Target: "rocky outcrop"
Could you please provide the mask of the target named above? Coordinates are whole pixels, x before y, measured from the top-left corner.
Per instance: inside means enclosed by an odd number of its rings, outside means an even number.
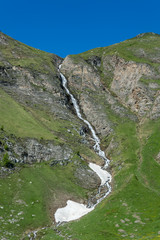
[[[101,107],[99,103],[98,105],[98,102],[86,93],[82,93],[79,99],[80,105],[82,110],[86,117],[88,121],[92,123],[92,124],[95,128],[97,133],[101,135],[102,136],[108,136],[112,130],[111,125],[111,124],[108,119],[108,122],[107,120],[105,110],[102,105]]]
[[[66,76],[69,83],[69,86],[77,91],[81,91],[86,90],[86,88],[92,91],[97,91],[101,85],[100,78],[99,74],[97,73],[93,67],[85,62],[82,58],[78,58],[78,60],[76,61],[69,56],[67,56],[64,60],[62,64],[61,70],[64,75]]]
[[[128,62],[121,58],[115,55],[111,56],[107,56],[103,57],[103,69],[105,77],[109,76],[110,80],[110,88],[112,92],[116,94],[119,100],[122,104],[128,108],[133,112],[136,113],[139,118],[146,116],[150,116],[150,118],[154,119],[158,117],[160,109],[159,100],[159,95],[157,90],[159,89],[159,85],[153,82],[160,78],[160,74],[151,66],[144,63],[138,63],[131,61]],[[148,81],[150,83],[147,83],[147,79]]]
[[[60,84],[60,78],[58,72],[55,74],[47,74],[41,73],[37,71],[33,72],[32,70],[20,67],[13,66],[11,67],[0,67],[0,86],[19,102],[26,105],[31,107],[36,105],[49,110],[51,113],[56,115],[62,118],[66,119],[66,115],[71,115],[72,118],[72,114],[70,114],[64,103],[66,102],[65,96]]]
[[[160,164],[160,151],[156,157],[157,162]]]
[[[49,141],[41,143],[37,140],[35,139],[27,139],[26,141],[22,141],[24,142],[20,145],[21,144],[16,144],[13,148],[14,152],[18,155],[20,159],[22,159],[24,163],[30,163],[37,162],[48,161],[52,159],[54,159],[58,161],[64,160],[64,161],[69,159],[70,157],[71,159],[72,152],[73,151],[66,146],[54,145],[53,142]]]
[[[32,108],[36,107],[49,112],[55,116],[62,119],[75,119],[73,114],[68,108],[68,100],[61,86],[60,75],[58,71],[58,67],[63,59],[59,57],[54,54],[45,53],[41,51],[31,48],[7,36],[0,32],[0,42],[1,46],[0,55],[0,87],[4,89],[8,93],[17,101],[23,105],[28,106]]]
[[[138,83],[140,79],[143,75],[149,76],[153,75],[151,70],[147,65],[143,64],[139,64],[132,62],[127,62],[127,64],[124,60],[120,59],[114,70],[114,75],[113,80],[111,86],[111,90],[119,97],[123,104],[124,104],[128,107],[130,107],[132,111],[138,113],[139,116],[142,116],[151,109],[152,103],[151,99],[150,98],[147,94],[144,88],[138,84]]]
[[[132,120],[136,120],[136,117],[132,114],[129,113],[127,109],[118,102],[118,98],[112,95],[110,91],[104,87],[101,77],[99,68],[101,63],[101,58],[96,56],[92,56],[86,61],[80,57],[75,58],[72,56],[67,56],[64,60],[62,64],[61,70],[63,74],[67,77],[69,87],[72,92],[79,101],[79,105],[85,117],[93,126],[96,130],[97,134],[103,137],[109,135],[112,131],[112,124],[109,118],[108,109],[111,109],[114,113],[119,115],[123,117],[131,118]],[[103,64],[104,74],[108,74],[108,72],[113,70],[116,65],[117,59],[115,58],[105,57],[105,62],[103,58]]]
[[[152,108],[150,115],[151,120],[152,119],[156,119],[160,117],[160,90],[158,90],[155,95],[155,98]]]
[[[97,174],[90,169],[89,170],[88,166],[77,166],[74,174],[77,180],[78,180],[77,183],[84,188],[89,189],[94,189],[98,188],[98,187],[101,183],[101,181]]]
[[[101,57],[95,56],[89,57],[86,61],[80,57],[75,58],[71,56],[66,57],[62,65],[62,72],[67,77],[69,86],[73,93],[78,98],[80,107],[87,118],[95,128],[98,134],[105,136],[111,131],[112,127],[109,119],[106,119],[107,114],[103,106],[108,104],[113,111],[113,112],[124,117],[126,116],[132,119],[136,119],[134,116],[127,113],[126,108],[129,109],[138,116],[138,118],[147,116],[154,120],[160,116],[159,84],[157,82],[160,77],[160,72],[155,71],[155,69],[149,65],[144,63],[138,63],[131,61],[127,61],[115,55],[105,55]],[[101,75],[100,66],[102,66],[103,72],[103,78]],[[103,84],[104,79],[108,88],[107,90]]]
[[[2,159],[6,151],[9,155],[9,159],[14,163],[25,163],[30,164],[34,163],[39,162],[54,160],[60,162],[60,161],[64,162],[68,162],[68,160],[72,158],[73,153],[71,149],[64,145],[63,146],[57,145],[52,141],[39,141],[35,139],[16,139],[16,141],[15,142],[15,138],[10,140],[6,137],[3,139],[1,139],[0,144],[0,158]]]
[[[93,66],[88,64],[82,59],[79,60],[78,63],[74,62],[73,58],[69,56],[67,57],[66,57],[62,64],[61,70],[64,75],[66,76],[68,81],[69,87],[79,101],[79,104],[83,114],[84,114],[86,119],[94,126],[98,134],[103,135],[101,136],[108,135],[112,130],[109,121],[107,121],[106,116],[105,108],[96,100],[96,95],[100,94],[100,92],[102,89],[102,85],[100,79],[100,77],[97,71]]]

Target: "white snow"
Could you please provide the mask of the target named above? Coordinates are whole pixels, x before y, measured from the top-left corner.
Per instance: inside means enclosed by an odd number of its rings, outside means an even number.
[[[96,174],[100,177],[101,181],[101,185],[103,185],[107,182],[105,181],[108,181],[110,182],[111,180],[111,176],[107,171],[102,169],[101,166],[98,165],[93,163],[89,163],[89,167],[95,172],[96,172]]]
[[[55,220],[57,223],[60,222],[67,222],[78,219],[83,216],[90,212],[94,209],[95,206],[91,208],[87,208],[87,206],[83,204],[78,203],[70,200],[69,201],[68,199],[67,204],[64,208],[58,208],[55,214]],[[99,165],[93,163],[89,163],[89,167],[100,177],[101,181],[101,185],[104,185],[108,180],[110,183],[111,179],[111,176],[107,171],[102,169]],[[98,202],[100,202],[99,200]]]
[[[94,207],[90,208],[87,208],[87,206],[83,204],[78,203],[70,200],[69,201],[68,199],[67,204],[64,208],[61,208],[57,209],[56,213],[55,214],[55,220],[57,223],[60,222],[67,222],[78,219],[83,216],[90,212],[94,209]]]

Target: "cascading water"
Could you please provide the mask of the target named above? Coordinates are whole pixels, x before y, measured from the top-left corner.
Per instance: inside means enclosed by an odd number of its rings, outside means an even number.
[[[101,150],[100,145],[100,140],[96,134],[93,128],[89,122],[83,118],[80,112],[80,109],[78,105],[76,100],[70,92],[68,88],[67,87],[67,81],[63,74],[61,72],[60,75],[62,80],[62,84],[67,93],[71,98],[73,104],[76,111],[77,116],[85,123],[87,124],[92,133],[93,138],[95,142],[94,149],[98,154],[99,156],[105,160],[105,165],[107,165],[108,167],[109,161],[105,155],[104,151]],[[60,70],[61,66],[61,64],[59,67]]]
[[[98,194],[96,196],[97,201],[96,204],[87,206],[83,204],[77,203],[73,201],[69,200],[67,201],[67,205],[66,207],[57,209],[56,213],[55,214],[55,219],[57,223],[57,227],[62,222],[66,222],[78,219],[79,218],[92,211],[95,207],[98,204],[111,192],[111,188],[110,184],[111,180],[111,176],[108,172],[104,170],[99,166],[93,163],[89,163],[89,167],[94,171],[95,171],[100,178],[101,180],[101,184],[98,190]],[[61,73],[60,72],[61,64],[59,67],[59,72],[62,80],[62,84],[66,92],[70,97],[71,99],[77,115],[84,123],[88,125],[88,126],[91,131],[95,144],[93,147],[96,153],[105,161],[104,168],[108,168],[107,167],[110,161],[109,160],[105,155],[104,151],[101,150],[100,145],[100,140],[96,134],[92,126],[88,121],[83,118],[80,112],[80,109],[76,100],[67,87],[67,81],[63,74]],[[100,191],[101,187],[106,186],[108,190],[102,197],[98,198]],[[37,234],[38,230],[29,233],[28,236],[30,240],[36,239]],[[45,227],[41,229],[46,229],[46,227]]]
[[[55,216],[56,222],[62,222],[64,218],[65,220],[63,221],[68,221],[76,219],[80,217],[94,209],[95,206],[99,203],[111,192],[111,188],[110,184],[111,180],[111,176],[108,172],[104,170],[99,166],[95,164],[91,163],[89,163],[89,167],[94,171],[98,174],[97,175],[101,178],[101,185],[99,188],[98,194],[96,195],[97,203],[91,206],[87,206],[80,204],[79,205],[79,208],[83,208],[82,213],[84,210],[84,214],[79,213],[79,217],[75,217],[75,218],[71,216],[71,217],[66,218],[66,213],[67,215],[70,210],[71,213],[71,207],[69,208],[69,205],[75,206],[73,205],[78,204],[74,202],[69,200],[67,203],[68,204],[68,208],[69,210],[67,210],[67,207],[59,209],[56,211]],[[80,112],[80,109],[78,105],[77,101],[71,93],[67,87],[67,81],[65,77],[60,71],[61,65],[59,67],[59,72],[62,80],[62,84],[66,92],[70,97],[77,115],[79,119],[81,119],[84,123],[88,125],[89,129],[90,129],[95,143],[94,147],[93,147],[96,153],[105,161],[104,168],[108,168],[107,167],[110,161],[109,160],[105,155],[104,151],[101,150],[100,145],[100,140],[96,134],[95,131],[92,126],[87,120],[83,118]],[[104,187],[102,186],[107,186],[107,191],[103,196],[98,198],[101,187]],[[91,208],[87,211],[85,210],[88,208]],[[63,217],[63,215],[64,213],[65,217]]]

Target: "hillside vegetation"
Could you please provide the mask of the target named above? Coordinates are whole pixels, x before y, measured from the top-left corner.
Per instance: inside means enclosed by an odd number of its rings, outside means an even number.
[[[1,33],[0,44],[0,134],[0,155],[1,165],[0,190],[1,196],[0,203],[1,223],[0,235],[5,239],[28,239],[27,234],[34,230],[38,230],[36,239],[67,239],[90,240],[95,239],[99,240],[132,239],[160,239],[160,181],[159,177],[160,169],[160,50],[160,36],[152,33],[141,34],[132,39],[107,47],[93,49],[78,55],[67,56],[64,60],[53,54],[46,53],[27,46]],[[103,162],[92,149],[93,143],[90,133],[86,126],[77,118],[70,100],[62,87],[58,69],[58,65],[63,61],[61,71],[67,77],[70,90],[78,100],[83,116],[92,124],[101,140],[101,145],[106,154],[111,160],[109,168],[113,178],[112,183],[112,193],[91,212],[79,220],[57,226],[54,222],[54,214],[57,208],[65,206],[67,200],[71,199],[85,204],[96,190],[100,180],[94,174],[90,175],[87,162],[91,161],[102,164]],[[14,164],[14,167],[6,168],[4,160],[4,154],[8,154],[9,161]],[[80,135],[80,130],[86,132]]]

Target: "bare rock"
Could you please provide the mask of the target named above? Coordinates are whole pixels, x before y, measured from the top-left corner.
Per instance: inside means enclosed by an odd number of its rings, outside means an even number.
[[[78,184],[84,188],[89,189],[96,189],[101,183],[101,181],[97,174],[90,169],[89,170],[88,166],[84,166],[80,165],[82,166],[77,166],[77,167],[74,174],[75,176],[78,180]]]
[[[148,76],[153,74],[151,68],[149,67],[145,64],[140,64],[133,62],[126,62],[122,59],[119,59],[119,60],[114,70],[114,77],[111,86],[111,90],[121,99],[122,103],[131,108],[133,112],[136,112],[139,116],[143,116],[144,115],[150,110],[153,103],[151,98],[147,94],[147,93],[144,88],[139,85],[139,81],[140,79],[143,75],[147,75]]]
[[[96,69],[92,66],[94,65],[98,66],[100,63],[100,58],[99,60],[94,58],[95,59],[89,60],[90,64],[89,64],[81,58],[76,61],[73,60],[71,56],[67,56],[63,62],[62,65],[61,69],[62,73],[66,76],[68,81],[68,85],[71,91],[74,92],[75,97],[78,99],[81,110],[85,117],[93,126],[96,130],[97,133],[103,136],[109,135],[112,130],[109,120],[106,117],[106,111],[105,106],[102,105],[95,97],[99,95],[102,90],[102,85],[100,80],[100,76]],[[94,63],[92,62],[97,61],[97,63],[92,64]],[[112,101],[111,97],[107,97]]]
[[[34,139],[27,139],[20,144],[16,144],[13,148],[14,152],[18,155],[20,159],[22,159],[24,163],[30,163],[37,162],[48,161],[52,159],[54,159],[58,161],[64,160],[64,161],[69,159],[71,157],[72,151],[72,150],[65,146],[61,147],[60,145],[55,145],[50,141],[45,142],[41,143],[38,140]]]
[[[159,152],[156,158],[157,161],[160,165],[160,152]]]

